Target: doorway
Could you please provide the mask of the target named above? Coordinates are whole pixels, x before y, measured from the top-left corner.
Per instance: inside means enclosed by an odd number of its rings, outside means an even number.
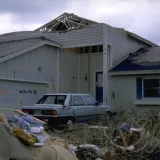
[[[96,72],[96,76],[95,74],[96,78],[96,87],[95,85],[96,89],[96,101],[100,103],[103,103],[103,72]]]

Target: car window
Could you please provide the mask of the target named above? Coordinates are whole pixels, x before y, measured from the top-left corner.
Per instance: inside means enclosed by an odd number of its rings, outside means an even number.
[[[81,96],[72,96],[73,98],[72,97],[73,105],[74,106],[80,106],[85,105]]]
[[[66,95],[46,95],[40,99],[37,103],[38,104],[53,104],[64,105],[66,99]]]
[[[55,102],[55,98],[57,97],[53,96],[55,97],[51,96],[48,96],[44,101],[42,104],[54,104]]]
[[[96,102],[89,96],[83,96],[83,98],[85,102],[86,105],[95,105]]]

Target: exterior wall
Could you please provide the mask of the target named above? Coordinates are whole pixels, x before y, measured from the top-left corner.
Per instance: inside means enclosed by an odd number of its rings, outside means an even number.
[[[110,78],[110,98],[111,106],[117,107],[121,107],[128,108],[133,106],[134,102],[136,99],[136,76],[113,76],[111,77]],[[114,93],[114,97],[113,99],[113,95]]]
[[[24,80],[33,81],[44,82],[49,83],[53,83],[53,78],[56,85],[55,79],[56,81],[56,67],[57,69],[56,54],[57,52],[55,48],[48,46],[44,46],[23,54],[19,56],[12,59],[6,61],[2,63],[0,63],[0,76],[1,78],[14,79]],[[38,67],[41,67],[42,70],[40,71],[39,72]]]
[[[114,66],[121,61],[127,56],[130,54],[128,53],[134,52],[141,48],[141,47],[145,47],[148,45],[143,44],[143,43],[128,37],[126,32],[125,31],[125,30],[112,27],[108,25],[107,26],[107,41],[108,45],[111,45],[111,56],[112,66]]]
[[[65,92],[69,92],[74,93],[78,92],[78,56],[79,55],[65,52],[60,52],[59,67],[59,91],[63,93]]]
[[[88,90],[88,81],[85,81],[84,77],[88,72],[88,56],[84,54],[81,54],[81,55],[69,53],[61,52],[60,55],[60,69],[59,73],[60,77],[59,76],[60,83],[59,81],[60,88],[60,92],[65,92],[78,93],[76,92],[83,93],[88,93],[95,97],[95,72],[97,71],[101,71],[103,70],[102,57],[102,53],[91,54],[90,59],[90,90]]]
[[[110,84],[111,88],[110,93],[110,98],[111,106],[117,107],[122,107],[125,109],[129,110],[132,108],[136,110],[137,111],[150,111],[154,109],[156,109],[160,110],[160,98],[152,99],[145,99],[139,100],[145,102],[149,100],[149,102],[153,101],[154,102],[159,102],[159,105],[143,105],[135,104],[138,100],[137,101],[136,90],[136,79],[137,77],[150,78],[160,78],[160,74],[156,74],[158,75],[135,75],[117,76],[113,76],[109,79],[111,79]],[[113,96],[113,92],[114,94],[114,99]]]
[[[7,108],[22,109],[20,108],[24,105],[32,105],[34,104],[46,93],[47,89],[47,85],[45,84],[35,83],[31,83],[16,81],[14,81],[0,80],[0,105],[1,103],[0,107]]]
[[[97,53],[95,54],[91,54],[90,57],[90,92],[88,89],[88,81],[85,81],[84,76],[85,78],[86,73],[88,73],[88,56],[84,54],[82,55],[80,55],[80,60],[79,65],[80,63],[79,72],[79,83],[80,81],[79,88],[79,92],[84,93],[88,93],[92,95],[94,98],[95,96],[95,72],[98,71],[103,71],[103,53]]]
[[[83,29],[79,29],[71,31],[64,33],[55,33],[51,34],[51,33],[46,36],[55,41],[59,42],[64,45],[62,46],[65,48],[78,47],[83,46],[98,45],[103,43],[103,29],[102,24],[95,24]]]
[[[0,64],[0,92],[1,94],[1,91],[3,96],[1,96],[0,101],[2,102],[3,106],[11,108],[18,108],[22,105],[28,105],[33,104],[43,95],[48,92],[55,92],[56,90],[56,81],[57,63],[56,59],[57,53],[57,49],[53,47],[46,45],[33,50],[29,52],[16,57],[1,63]],[[41,67],[41,71],[38,70],[38,67]]]

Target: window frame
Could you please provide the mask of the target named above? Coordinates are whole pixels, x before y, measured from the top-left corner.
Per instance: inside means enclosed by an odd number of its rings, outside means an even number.
[[[160,99],[160,95],[159,97],[144,97],[144,80],[157,79],[159,79],[160,82],[160,77],[148,77],[146,78],[142,78],[142,99],[147,100],[152,100],[150,99],[154,100],[155,98],[155,100]]]

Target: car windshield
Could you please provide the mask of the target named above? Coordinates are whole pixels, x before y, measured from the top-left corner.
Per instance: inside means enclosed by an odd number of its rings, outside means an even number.
[[[65,101],[67,96],[65,95],[46,95],[42,97],[37,103],[38,104],[53,104],[64,105]]]

